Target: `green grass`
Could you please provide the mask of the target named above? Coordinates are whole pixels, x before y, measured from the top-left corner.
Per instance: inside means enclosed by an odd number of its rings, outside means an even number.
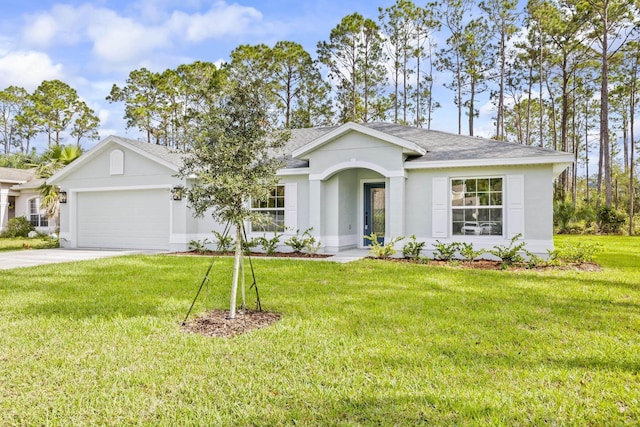
[[[639,425],[640,413],[640,238],[588,238],[604,243],[606,250],[598,256],[603,272],[551,271],[481,271],[369,260],[343,265],[314,261],[255,260],[263,307],[284,315],[276,325],[231,339],[209,338],[181,332],[179,326],[210,262],[208,257],[139,256],[2,271],[0,283],[0,425],[267,425]],[[209,308],[226,308],[232,259],[215,260],[211,283],[197,303],[196,313]]]
[[[0,238],[0,252],[4,251],[8,251],[23,250],[28,248],[33,249],[39,249],[46,248],[57,247],[57,244],[50,239],[52,238],[46,237],[43,238],[38,237],[34,238]]]

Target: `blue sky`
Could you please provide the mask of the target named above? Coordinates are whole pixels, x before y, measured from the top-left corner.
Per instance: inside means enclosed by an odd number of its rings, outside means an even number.
[[[302,44],[315,58],[316,42],[328,39],[330,32],[344,16],[356,12],[377,20],[377,8],[391,6],[395,0],[318,0],[314,1],[294,0],[257,1],[253,0],[222,1],[211,0],[100,0],[89,2],[73,0],[56,2],[32,0],[4,0],[0,9],[0,90],[12,85],[21,86],[32,92],[43,80],[59,79],[74,87],[80,96],[101,118],[101,137],[113,134],[137,137],[137,130],[125,130],[122,105],[108,103],[105,99],[113,84],[123,85],[130,71],[143,67],[157,72],[196,60],[218,62],[227,60],[230,52],[238,45],[264,43],[271,45],[280,40],[290,40]],[[446,90],[438,100],[446,106],[436,113],[433,129],[456,132],[455,125],[443,118],[450,117],[446,105],[452,94]],[[477,134],[484,135],[483,129],[477,129]],[[84,148],[90,148],[91,144],[86,143]]]

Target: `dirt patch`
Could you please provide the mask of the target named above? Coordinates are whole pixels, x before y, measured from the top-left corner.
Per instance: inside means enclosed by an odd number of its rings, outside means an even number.
[[[241,334],[266,327],[276,322],[281,318],[280,314],[266,311],[258,311],[246,309],[237,311],[235,319],[228,319],[229,311],[217,309],[214,309],[188,322],[182,326],[182,330],[186,332],[199,334],[212,337],[225,337],[229,338]]]

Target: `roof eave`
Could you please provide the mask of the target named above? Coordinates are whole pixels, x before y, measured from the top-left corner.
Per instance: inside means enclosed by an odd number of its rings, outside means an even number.
[[[128,149],[140,155],[164,166],[176,172],[179,172],[179,167],[172,163],[166,161],[152,154],[138,148],[130,144],[116,136],[110,135],[103,140],[86,153],[85,153],[76,160],[53,175],[46,181],[50,184],[54,184],[69,174],[74,170],[101,153],[104,147],[110,143],[114,143],[120,146]]]
[[[573,155],[569,154],[566,155],[559,155],[551,157],[532,157],[510,158],[484,159],[448,160],[430,161],[415,161],[405,162],[405,169],[437,169],[467,167],[485,167],[502,166],[525,165],[540,165],[549,164],[553,165],[553,173],[555,178],[574,162]]]
[[[413,155],[422,155],[426,154],[426,150],[414,143],[377,130],[351,122],[349,122],[325,134],[292,152],[292,157],[300,159],[307,160],[309,154],[324,145],[351,131],[355,131],[387,142],[399,146],[403,149],[403,153]]]

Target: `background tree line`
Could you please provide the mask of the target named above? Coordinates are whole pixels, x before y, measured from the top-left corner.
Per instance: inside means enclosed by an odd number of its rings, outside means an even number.
[[[226,81],[229,67],[264,82],[272,94],[271,108],[282,127],[295,128],[354,122],[384,121],[429,128],[433,125],[434,113],[445,100],[433,86],[446,86],[457,111],[457,132],[474,136],[481,108],[488,98],[493,105],[491,116],[494,139],[573,152],[577,164],[563,173],[555,185],[555,200],[570,203],[574,209],[625,209],[630,233],[633,229],[633,215],[638,212],[638,182],[635,171],[637,165],[634,126],[638,100],[637,89],[640,36],[638,2],[631,0],[531,0],[519,6],[516,0],[441,0],[424,4],[398,0],[391,7],[379,8],[378,17],[365,17],[357,13],[345,16],[311,54],[295,41],[281,41],[273,45],[240,45],[231,53],[229,63],[218,67],[209,62],[197,62],[156,73],[143,68],[132,71],[123,86],[114,85],[107,99],[124,105],[127,127],[138,129],[149,142],[189,151],[190,143],[189,129],[197,128],[202,114],[208,112]],[[52,119],[31,127],[21,114],[18,127],[4,127],[2,146],[28,147],[30,132],[47,132],[50,146],[59,143],[59,128],[70,121]],[[85,137],[90,126],[79,123],[74,135]],[[0,108],[6,112],[8,103],[3,96]]]

